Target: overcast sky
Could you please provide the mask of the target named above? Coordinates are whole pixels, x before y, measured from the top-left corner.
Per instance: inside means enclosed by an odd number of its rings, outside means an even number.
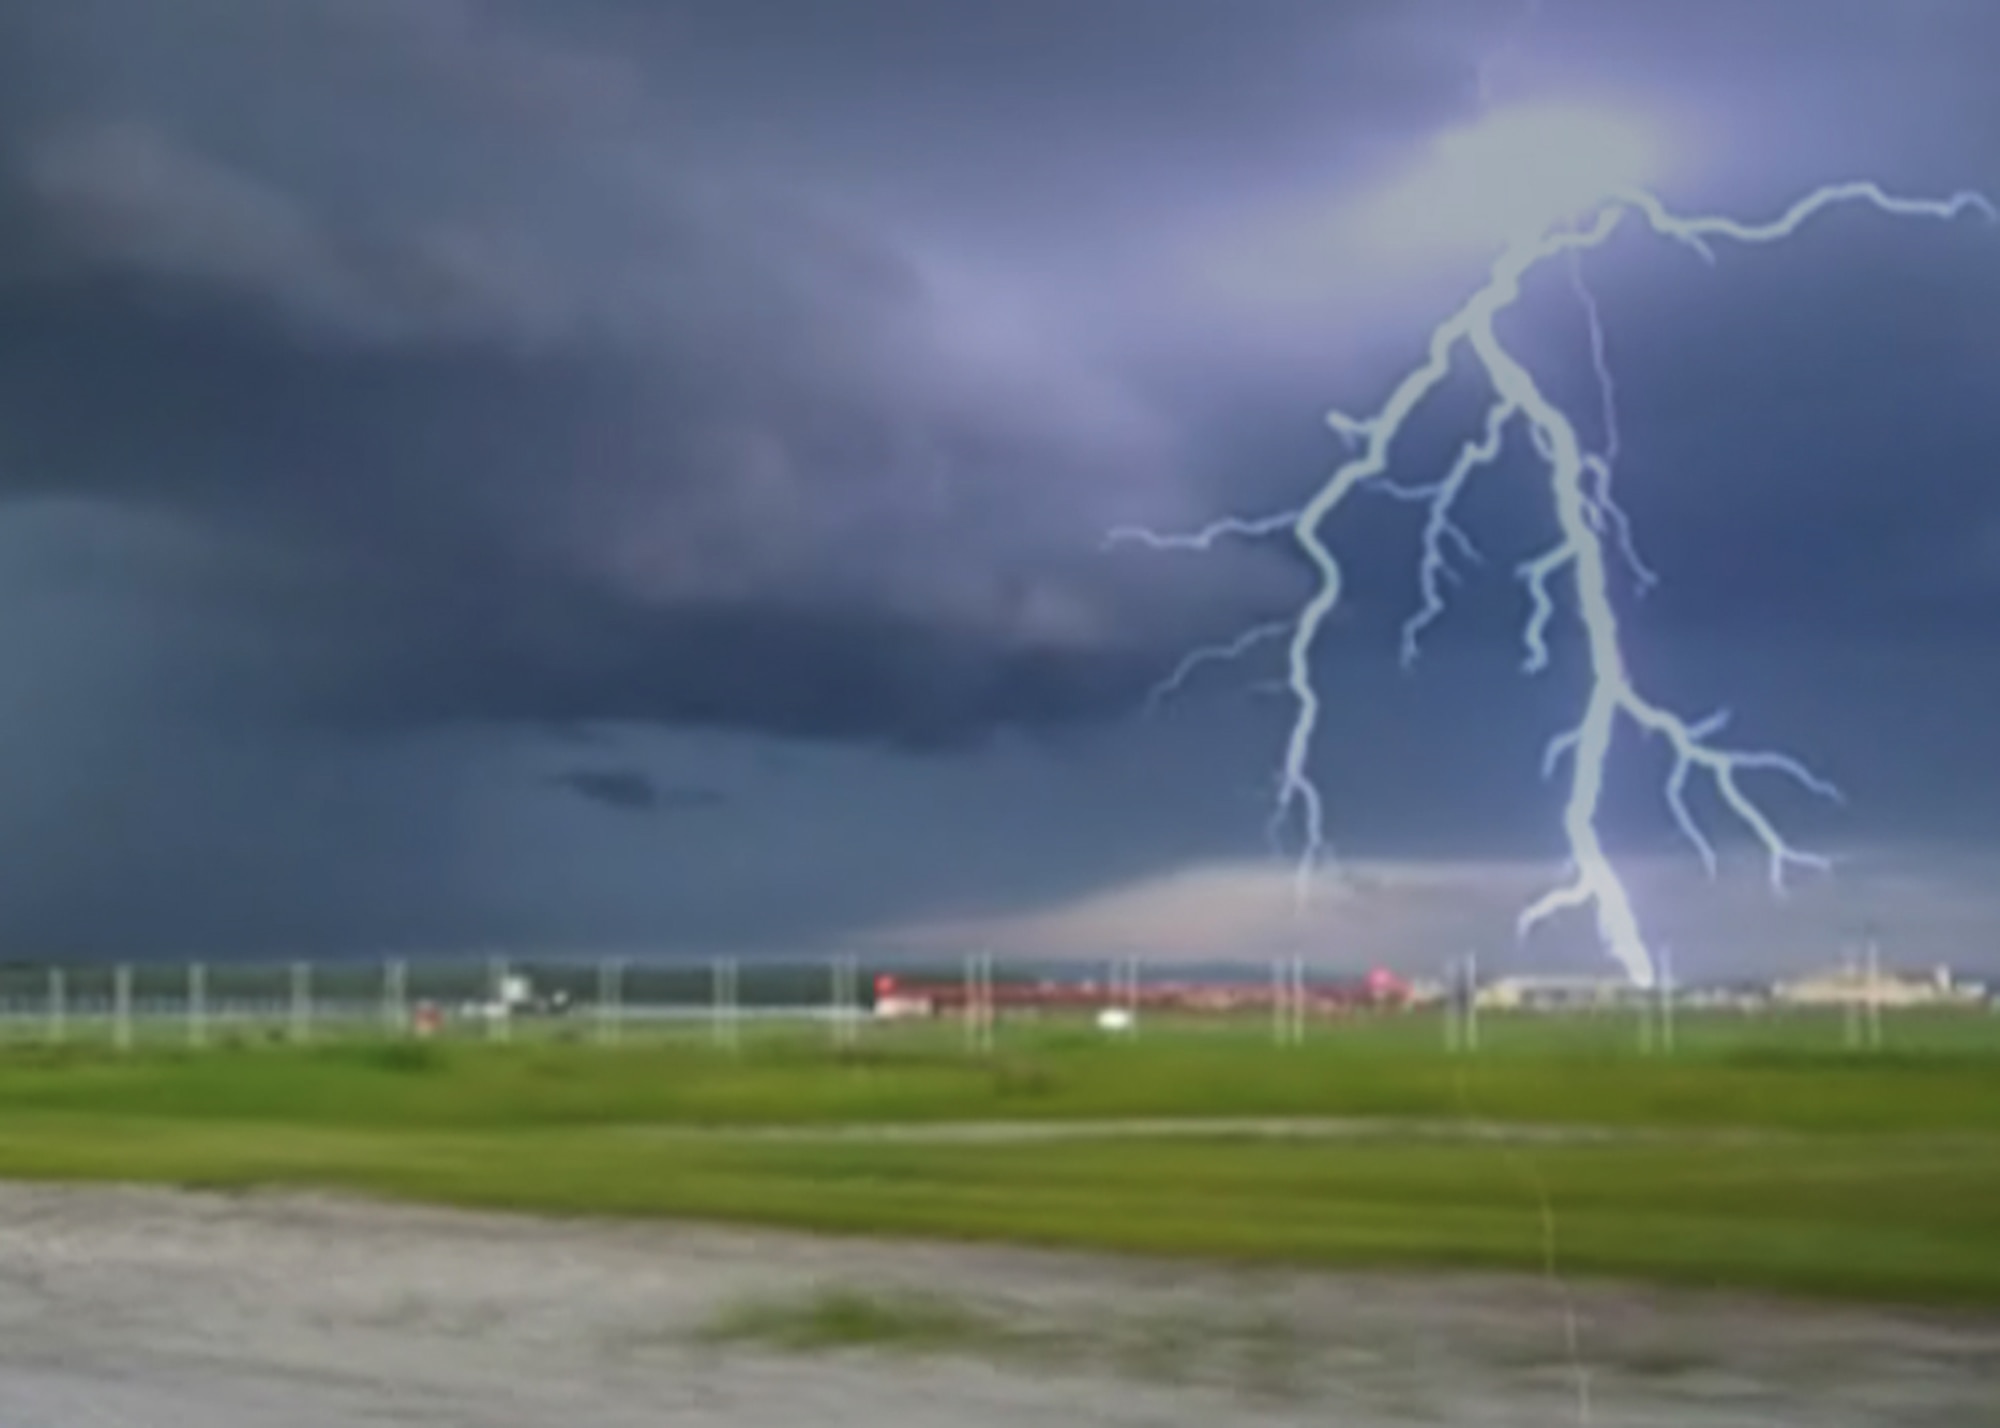
[[[0,891],[0,955],[134,956],[878,948],[1178,956],[1287,953],[1424,970],[1471,946],[1496,966],[1598,966],[1587,918],[1516,945],[1513,914],[1562,874],[1558,789],[1538,779],[1540,747],[1577,713],[1577,661],[1522,676],[1515,562],[1549,534],[1530,466],[1503,463],[1467,507],[1484,551],[1414,671],[1398,668],[1396,629],[1417,601],[1418,510],[1363,498],[1329,524],[1352,594],[1318,653],[1327,711],[1315,764],[1339,861],[1303,922],[1263,829],[1288,715],[1271,648],[1147,713],[1146,692],[1186,650],[1293,611],[1311,587],[1284,541],[1197,557],[1103,548],[1108,529],[1296,505],[1341,456],[1323,411],[1374,406],[1491,258],[1472,233],[1370,244],[1360,219],[1448,131],[1508,106],[1555,103],[1626,116],[1663,139],[1655,186],[1673,204],[1767,217],[1816,184],[1864,175],[1911,194],[2000,188],[2000,6],[1975,0],[231,0],[15,0],[0,8]],[[1898,957],[2000,963],[2000,400],[2000,227],[1891,220],[1836,212],[1781,249],[1725,251],[1713,268],[1635,233],[1587,261],[1618,375],[1624,499],[1661,586],[1642,599],[1622,585],[1632,661],[1656,698],[1693,715],[1726,703],[1745,742],[1790,748],[1846,791],[1839,808],[1761,784],[1774,817],[1839,868],[1774,902],[1752,851],[1720,821],[1723,872],[1711,885],[1665,815],[1656,749],[1623,744],[1608,823],[1650,933],[1703,973],[1825,961],[1872,922]],[[1564,280],[1532,287],[1508,331],[1595,430],[1581,310]],[[1420,481],[1477,420],[1467,387],[1413,428],[1398,473]]]

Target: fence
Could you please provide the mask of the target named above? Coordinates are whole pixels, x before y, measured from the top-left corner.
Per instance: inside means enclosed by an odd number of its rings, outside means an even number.
[[[701,1031],[720,1045],[735,1045],[751,1023],[822,1023],[836,1044],[852,1045],[866,1022],[904,1020],[957,1024],[972,1049],[990,1050],[1001,1019],[1073,1017],[1136,1035],[1141,1013],[1184,1014],[1214,1021],[1269,1016],[1275,1039],[1289,1044],[1302,1038],[1310,1012],[1358,1003],[1358,985],[1290,958],[1266,971],[1256,966],[1148,968],[1136,957],[1084,963],[999,965],[986,953],[953,960],[888,959],[843,955],[811,962],[729,958],[672,962],[634,958],[329,961],[247,965],[242,963],[0,965],[0,1034],[15,1042],[106,1040],[120,1047],[172,1038],[197,1046],[228,1037],[294,1040],[361,1035],[475,1035],[498,1040],[548,1027],[613,1042],[637,1029]]]
[[[748,1026],[820,1027],[835,1046],[854,1046],[865,1028],[905,1021],[952,1029],[969,1051],[991,1052],[1001,1023],[1066,1021],[1136,1038],[1144,1025],[1224,1027],[1264,1034],[1279,1046],[1301,1046],[1312,1030],[1392,1019],[1460,1055],[1491,1049],[1493,1026],[1519,1040],[1519,1027],[1565,1024],[1572,1042],[1593,1038],[1657,1055],[1680,1051],[1685,1025],[1713,1043],[1717,1018],[1754,1030],[1783,1026],[1764,1040],[1863,1050],[1885,1046],[1885,1008],[1863,998],[1808,1014],[1747,1006],[1721,1013],[1694,994],[1635,993],[1603,1006],[1486,1011],[1470,961],[1454,962],[1441,981],[1424,988],[1374,974],[1361,979],[1295,958],[1194,968],[1122,958],[1093,963],[1005,963],[980,953],[950,961],[837,956],[812,962],[728,958],[671,962],[638,958],[331,961],[247,965],[242,963],[0,965],[0,1037],[12,1042],[206,1045],[255,1039],[296,1042],[364,1036],[473,1036],[495,1040],[543,1034],[610,1043],[641,1034],[699,1035],[726,1049],[740,1045]],[[1979,1017],[1985,1027],[1947,1039],[2000,1046],[2000,1018]],[[1892,1019],[1912,1027],[1923,1019],[1896,1007]]]
[[[0,1024],[9,1038],[62,1042],[95,1037],[128,1047],[138,1039],[178,1035],[194,1046],[234,1034],[303,1041],[325,1035],[474,1033],[503,1040],[521,1023],[588,1025],[609,1040],[631,1024],[701,1021],[721,1040],[732,1040],[744,1019],[755,1017],[836,1018],[845,1038],[862,1013],[858,970],[849,958],[819,968],[761,967],[744,988],[741,964],[727,958],[700,965],[636,963],[625,959],[521,964],[496,957],[482,961],[294,961],[273,966],[224,963],[0,966]]]

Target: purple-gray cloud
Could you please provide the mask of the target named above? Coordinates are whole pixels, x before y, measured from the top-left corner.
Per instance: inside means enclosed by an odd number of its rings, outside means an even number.
[[[0,17],[0,543],[11,554],[12,810],[48,833],[0,912],[0,933],[85,943],[507,937],[803,939],[1078,898],[1255,847],[1277,708],[1223,692],[1273,671],[1206,672],[1195,710],[1127,725],[1182,649],[1286,610],[1305,578],[1283,544],[1204,561],[1101,550],[1107,527],[1293,504],[1336,456],[1320,410],[1366,405],[1479,268],[1467,244],[1385,254],[1353,241],[1355,216],[1446,127],[1493,103],[1549,98],[1631,110],[1670,136],[1669,198],[1768,211],[1810,184],[1866,170],[1902,188],[2000,187],[1991,155],[2000,13],[1978,0],[1351,3],[850,4],[475,0],[26,0]],[[1618,365],[1628,453],[1621,489],[1665,583],[1631,618],[1638,659],[1819,760],[1856,795],[1841,841],[1980,847],[1998,831],[1970,791],[1992,758],[1978,719],[2000,684],[1986,632],[2000,609],[1995,409],[1980,393],[2000,328],[2000,236],[1841,220],[1784,254],[1728,255],[1715,271],[1651,243],[1618,244],[1592,265]],[[1352,605],[1323,659],[1334,712],[1324,763],[1340,835],[1381,858],[1503,860],[1550,854],[1532,755],[1567,710],[1564,683],[1514,683],[1519,595],[1506,566],[1545,535],[1504,467],[1474,501],[1486,555],[1416,677],[1394,670],[1393,632],[1414,601],[1412,513],[1378,501],[1342,518]],[[810,788],[650,768],[630,744],[742,737]],[[1523,308],[1519,335],[1586,401],[1574,300],[1555,282]],[[866,825],[838,879],[777,857],[758,797],[796,811],[804,851]],[[597,804],[727,785],[727,819],[609,819]],[[723,824],[657,903],[643,893],[678,822]],[[943,825],[991,818],[1006,830],[951,843],[972,866],[908,871]],[[189,862],[261,872],[260,893],[196,892]],[[1619,833],[1651,848],[1660,809],[1637,779]],[[744,905],[687,911],[693,885],[736,888]],[[607,727],[600,755],[557,745],[553,731]],[[554,833],[589,826],[590,859],[553,856]],[[342,816],[316,820],[293,804],[345,786]],[[1405,453],[1420,466],[1459,433],[1440,423]],[[463,813],[494,799],[508,808],[504,839]],[[568,761],[523,772],[544,744]]]

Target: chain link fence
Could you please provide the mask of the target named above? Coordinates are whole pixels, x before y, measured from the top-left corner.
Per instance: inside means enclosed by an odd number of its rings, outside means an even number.
[[[976,1051],[991,1051],[1001,1026],[1081,1027],[1133,1039],[1149,1030],[1234,1030],[1290,1047],[1335,1029],[1395,1020],[1409,1027],[1408,1043],[1463,1054],[1529,1038],[1674,1054],[1685,1041],[1807,1045],[1869,1051],[1893,1041],[1887,1022],[1912,1028],[1901,1044],[2000,1045],[2000,1017],[1937,1009],[1888,1008],[1866,999],[1809,1012],[1784,1012],[1753,997],[1738,997],[1726,1010],[1699,993],[1627,990],[1583,1005],[1489,1006],[1506,982],[1481,983],[1463,958],[1434,983],[1413,983],[1378,972],[1358,976],[1298,959],[1192,967],[1122,958],[1094,962],[1026,963],[976,953],[962,958],[900,958],[845,955],[808,961],[777,958],[478,958],[126,964],[0,965],[0,1040],[11,1044],[208,1045],[388,1037],[509,1039],[537,1037],[610,1044],[647,1036],[701,1037],[728,1048],[763,1030],[816,1031],[838,1046],[853,1046],[868,1028],[930,1028]]]

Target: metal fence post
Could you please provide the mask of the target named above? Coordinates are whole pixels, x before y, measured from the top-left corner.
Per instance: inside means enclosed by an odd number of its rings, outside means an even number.
[[[385,1029],[393,1035],[403,1034],[411,1028],[407,1004],[407,964],[400,959],[389,959],[384,963],[383,978],[382,1013]]]
[[[597,1039],[604,1044],[616,1043],[619,1033],[622,969],[618,960],[607,958],[600,961],[597,971],[597,993],[595,1001],[595,1024]]]
[[[827,1012],[830,1042],[837,1048],[844,1046],[845,1022],[845,958],[836,954],[828,962],[829,987]]]
[[[1446,962],[1443,978],[1443,996],[1442,1001],[1445,1051],[1454,1056],[1463,1050],[1460,1009],[1463,993],[1461,967],[1457,958]]]
[[[709,1017],[712,1045],[719,1048],[723,1045],[722,1008],[724,973],[721,958],[712,958],[710,965],[710,1000]]]
[[[1274,1045],[1281,1046],[1286,1045],[1288,1028],[1287,1003],[1289,995],[1289,982],[1286,964],[1283,958],[1274,958],[1271,967],[1272,1029]]]
[[[981,1021],[982,1051],[989,1053],[993,1051],[997,1013],[994,995],[993,955],[990,950],[982,953],[981,978]]]
[[[1676,1048],[1675,1021],[1675,988],[1670,948],[1662,947],[1660,959],[1659,992],[1659,1032],[1661,1053],[1672,1056]]]
[[[1478,953],[1474,951],[1468,953],[1466,959],[1466,989],[1464,1039],[1465,1049],[1470,1052],[1476,1052],[1480,1047],[1479,1009]]]
[[[205,1045],[207,1037],[206,970],[203,964],[197,961],[190,964],[187,970],[187,1035],[190,1046],[198,1048]]]
[[[975,1054],[990,1052],[993,1046],[994,1011],[992,985],[992,954],[986,950],[966,954],[964,966],[965,991],[964,1004],[964,1022],[967,1051]]]
[[[1455,1054],[1475,1051],[1478,1046],[1478,1030],[1477,1011],[1478,994],[1476,953],[1469,953],[1462,958],[1455,959],[1447,966],[1445,1004],[1446,1010],[1445,1033],[1447,1051]]]
[[[67,1026],[67,991],[65,970],[59,966],[54,966],[49,969],[47,1020],[47,1036],[51,1044],[61,1044],[66,1040]]]
[[[1867,1024],[1869,1049],[1879,1051],[1883,1045],[1881,987],[1878,945],[1872,939],[1867,946]]]
[[[1281,1046],[1291,1046],[1303,1043],[1306,995],[1303,957],[1294,956],[1287,958],[1275,958],[1272,965],[1273,1027],[1274,1042]]]
[[[862,1034],[862,959],[857,952],[849,952],[848,957],[848,1047],[859,1043]]]
[[[831,963],[831,997],[832,1038],[836,1046],[844,1048],[853,1046],[857,1038],[859,1017],[859,966],[857,957],[841,953]]]
[[[131,995],[132,983],[132,973],[129,964],[120,963],[114,968],[113,1011],[113,1034],[114,1044],[119,1051],[129,1051],[132,1045]]]
[[[1847,985],[1847,994],[1843,999],[1843,1041],[1845,1047],[1849,1052],[1859,1050],[1861,1045],[1861,1019],[1862,989],[1860,985],[1860,970],[1851,951],[1845,959],[1844,968],[1844,979]]]
[[[979,1047],[978,1014],[978,953],[967,953],[964,958],[963,971],[963,1025],[967,1053],[976,1053]]]
[[[310,963],[296,960],[290,967],[289,1030],[291,1041],[302,1043],[309,1039],[311,1032],[311,1000]]]
[[[738,1043],[735,1014],[737,993],[737,968],[734,959],[715,958],[711,967],[711,1017],[712,1039],[718,1047],[734,1050]]]
[[[511,1006],[508,995],[509,967],[505,956],[494,956],[489,959],[489,1001],[487,1027],[489,1039],[504,1041],[509,1039],[511,1030]]]

